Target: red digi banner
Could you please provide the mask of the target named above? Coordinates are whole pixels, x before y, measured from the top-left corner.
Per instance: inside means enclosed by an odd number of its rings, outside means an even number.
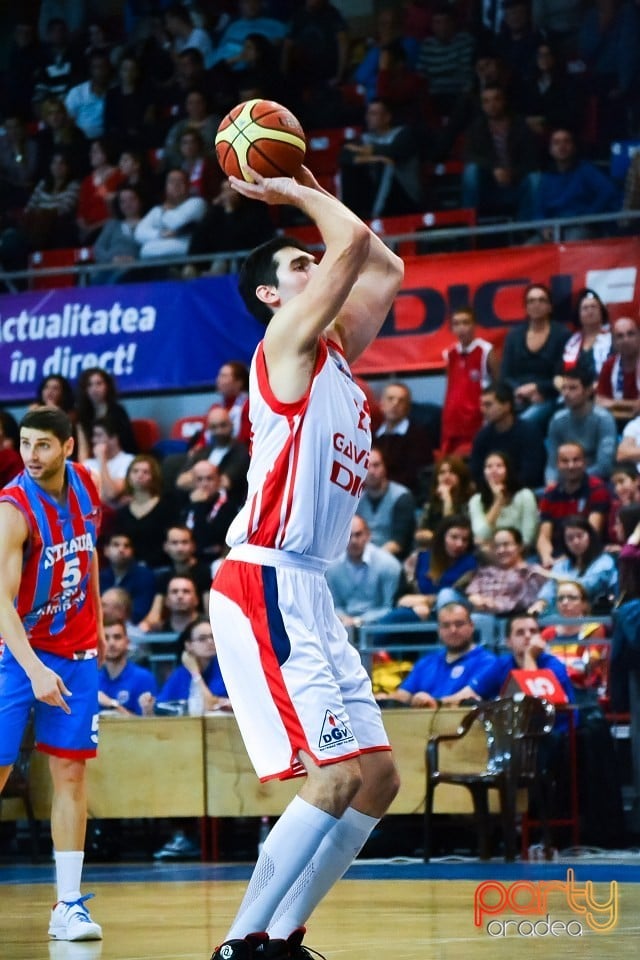
[[[447,322],[451,313],[464,306],[472,306],[476,313],[479,335],[500,347],[510,326],[524,320],[523,293],[529,283],[539,282],[549,286],[552,292],[556,320],[571,323],[576,295],[584,286],[596,290],[608,308],[611,319],[627,315],[637,318],[640,307],[638,268],[640,264],[640,238],[625,238],[595,241],[529,246],[458,253],[417,256],[405,259],[405,276],[402,288],[378,338],[358,361],[354,371],[361,375],[396,374],[400,372],[438,370],[444,366],[442,352],[454,342]]]

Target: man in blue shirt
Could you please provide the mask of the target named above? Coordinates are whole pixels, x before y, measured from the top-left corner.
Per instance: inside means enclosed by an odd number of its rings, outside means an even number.
[[[104,555],[109,564],[100,571],[100,594],[113,587],[120,587],[126,590],[132,600],[132,622],[138,624],[150,611],[156,592],[156,579],[152,570],[144,564],[136,561],[133,543],[127,534],[114,533],[109,538],[104,548]]]
[[[376,694],[378,700],[391,699],[412,707],[435,708],[441,699],[454,694],[470,682],[471,678],[481,671],[492,666],[496,658],[489,650],[474,643],[474,627],[469,610],[465,604],[454,602],[443,605],[438,612],[438,630],[444,649],[427,655],[420,659],[398,689],[389,694]]]
[[[157,693],[157,685],[153,674],[148,670],[128,660],[129,641],[124,622],[120,620],[106,620],[105,625],[105,662],[99,673],[99,684],[98,701],[101,709],[115,709],[120,713],[127,715],[152,715]]]

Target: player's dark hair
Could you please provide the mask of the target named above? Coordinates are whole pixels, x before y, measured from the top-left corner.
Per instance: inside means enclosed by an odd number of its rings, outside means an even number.
[[[261,285],[278,286],[277,275],[277,265],[274,255],[284,248],[293,248],[310,254],[308,246],[293,238],[285,236],[280,236],[269,240],[252,251],[245,260],[240,270],[238,284],[239,292],[249,312],[267,327],[274,313],[270,307],[262,302],[256,295],[257,287]]]
[[[61,409],[50,407],[39,407],[27,412],[20,423],[20,428],[40,430],[51,433],[62,443],[73,437],[73,428],[69,417]]]

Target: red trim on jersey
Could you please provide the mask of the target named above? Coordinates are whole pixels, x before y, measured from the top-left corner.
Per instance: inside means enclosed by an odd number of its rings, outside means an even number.
[[[320,337],[318,344],[316,359],[308,387],[302,397],[297,401],[286,403],[281,401],[273,394],[269,381],[263,342],[259,344],[257,350],[255,367],[260,394],[268,405],[274,412],[290,418],[303,410],[307,403],[313,381],[322,368],[328,357],[327,343]]]
[[[92,749],[82,750],[76,750],[68,748],[60,748],[54,747],[44,744],[37,743],[35,747],[37,751],[47,755],[75,760],[90,759],[97,757],[97,747]]]

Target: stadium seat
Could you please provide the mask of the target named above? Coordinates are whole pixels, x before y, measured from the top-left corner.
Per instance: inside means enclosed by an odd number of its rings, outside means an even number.
[[[339,158],[344,143],[357,138],[361,132],[361,128],[354,126],[341,127],[310,130],[307,135],[307,141],[306,164],[316,177],[322,187],[335,195],[339,197]]]
[[[36,251],[29,256],[29,269],[33,272],[30,282],[30,289],[46,289],[76,286],[77,275],[71,272],[59,274],[38,275],[38,271],[51,269],[57,267],[71,267],[86,263],[93,262],[93,249],[89,247],[70,247]]]
[[[151,452],[155,444],[157,444],[161,437],[160,429],[158,424],[154,419],[148,418],[131,419],[131,425],[139,452],[146,453]]]
[[[192,415],[180,418],[173,422],[170,432],[170,438],[174,440],[190,441],[194,435],[204,429],[206,421],[204,416]]]
[[[459,208],[454,210],[444,210],[380,218],[370,221],[369,225],[376,234],[382,237],[441,228],[460,226],[467,226],[471,228],[476,225],[477,220],[475,208]],[[398,243],[398,253],[402,256],[416,255],[417,245],[415,240],[404,240]],[[472,245],[476,244],[472,235]]]

